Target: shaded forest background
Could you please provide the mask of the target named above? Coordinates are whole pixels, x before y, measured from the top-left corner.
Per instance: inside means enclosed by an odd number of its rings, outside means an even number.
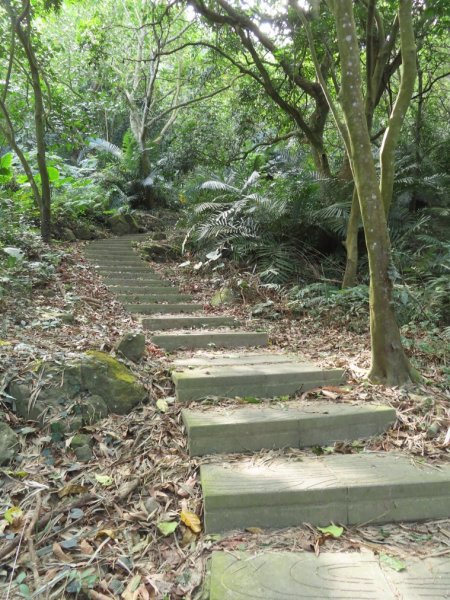
[[[352,211],[353,179],[343,140],[317,79],[317,64],[336,105],[340,102],[342,68],[333,19],[325,4],[313,3],[302,15],[293,1],[276,8],[269,3],[107,1],[0,1],[0,301],[52,277],[58,261],[58,241],[84,240],[106,235],[120,215],[131,215],[127,222],[145,223],[147,214],[162,217],[176,213],[178,225],[169,242],[186,269],[202,270],[224,278],[241,291],[255,279],[268,298],[262,309],[270,316],[276,294],[287,299],[291,311],[338,321],[351,329],[366,328],[369,308],[369,269],[361,219]],[[444,360],[450,334],[449,233],[450,205],[449,9],[446,2],[436,0],[411,4],[417,53],[414,90],[395,151],[395,174],[392,199],[387,215],[392,251],[390,272],[396,313],[406,348],[419,342],[423,350]],[[401,82],[402,62],[396,1],[354,2],[369,133],[376,163]],[[348,254],[353,229],[358,267],[349,275]],[[308,30],[315,36],[316,66],[308,40]],[[54,241],[52,247],[42,245],[41,238]]]

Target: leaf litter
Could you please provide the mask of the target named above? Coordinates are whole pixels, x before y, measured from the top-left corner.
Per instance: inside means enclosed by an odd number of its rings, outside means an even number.
[[[200,599],[207,560],[213,550],[279,551],[336,552],[370,549],[393,568],[407,565],[409,556],[441,556],[450,554],[450,520],[408,524],[341,528],[338,524],[319,530],[309,525],[281,530],[250,529],[221,536],[204,535],[200,526],[203,510],[197,470],[204,459],[191,459],[188,454],[179,408],[172,402],[173,390],[169,377],[169,361],[164,352],[149,343],[147,354],[140,364],[126,363],[149,391],[149,401],[125,417],[112,415],[88,428],[94,442],[92,460],[86,464],[78,463],[71,449],[31,423],[22,423],[10,410],[10,400],[5,391],[11,378],[23,376],[37,360],[63,360],[89,348],[111,351],[123,332],[137,327],[137,323],[109,293],[76,245],[64,254],[55,278],[20,303],[6,301],[0,358],[3,369],[0,382],[6,420],[21,436],[21,460],[19,469],[2,469],[0,519],[0,591],[8,598],[71,598],[82,593],[92,599],[122,598],[126,600]],[[436,461],[449,460],[448,438],[450,397],[443,387],[440,365],[430,360],[422,366],[428,384],[408,389],[389,389],[371,386],[359,379],[369,363],[367,336],[327,326],[310,318],[295,319],[273,292],[261,289],[253,277],[248,288],[253,294],[219,310],[240,318],[252,327],[268,328],[274,342],[269,351],[300,352],[320,365],[345,367],[350,380],[347,387],[312,390],[291,402],[313,398],[335,402],[383,402],[397,408],[397,423],[384,435],[354,444],[336,444],[322,452],[401,451]],[[187,273],[174,264],[151,265],[198,297],[212,314],[218,310],[206,305],[211,295],[211,277],[198,270]],[[248,320],[251,303],[271,300],[280,316],[276,322],[261,318]],[[296,460],[309,453],[296,449],[257,452],[253,460],[268,463],[279,455]],[[69,310],[74,314],[73,322],[57,324],[48,328],[49,316]],[[214,401],[215,406],[241,406],[241,400]],[[207,409],[207,405],[192,403],[195,408]],[[240,461],[240,455],[232,455],[231,461]],[[227,283],[222,277],[215,285]]]

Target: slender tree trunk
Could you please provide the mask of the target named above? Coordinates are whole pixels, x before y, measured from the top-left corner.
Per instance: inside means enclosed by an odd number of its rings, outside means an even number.
[[[10,2],[6,2],[6,8],[14,25],[17,36],[24,50],[30,70],[34,99],[34,112],[35,130],[37,149],[37,158],[38,168],[41,179],[40,208],[41,224],[41,236],[43,240],[48,243],[51,241],[51,190],[46,161],[45,126],[45,113],[42,89],[38,64],[30,36],[30,12],[31,8],[29,2],[25,2],[20,18],[15,15]]]
[[[372,381],[389,385],[400,385],[417,378],[415,371],[411,367],[403,349],[399,330],[395,315],[392,294],[392,283],[389,276],[389,270],[391,258],[389,237],[385,211],[376,173],[362,95],[358,40],[356,34],[352,0],[332,0],[330,4],[334,12],[341,63],[341,102],[345,120],[355,185],[358,194],[368,253],[370,278],[370,323],[372,354],[372,361],[369,377]],[[406,4],[412,11],[411,0],[400,0],[400,4]]]
[[[354,287],[357,281],[358,261],[358,238],[361,215],[357,190],[355,185],[353,191],[351,209],[347,228],[345,244],[346,252],[346,268],[342,283],[342,288]]]

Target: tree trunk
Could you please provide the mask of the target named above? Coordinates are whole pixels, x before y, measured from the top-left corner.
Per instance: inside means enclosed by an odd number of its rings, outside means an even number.
[[[29,28],[30,10],[30,4],[27,3],[21,15],[20,19],[16,17],[9,4],[7,8],[13,23],[15,24],[15,30],[25,53],[30,70],[34,99],[34,110],[35,130],[37,149],[37,158],[38,168],[41,179],[41,196],[40,211],[41,221],[40,228],[43,241],[49,243],[51,240],[51,190],[46,161],[45,126],[45,114],[43,97],[38,63],[36,57],[31,41]]]
[[[342,283],[342,288],[354,287],[357,281],[358,259],[358,238],[360,222],[360,215],[361,217],[358,195],[356,187],[354,187],[350,214],[347,228],[345,244],[346,252],[346,268]]]
[[[392,283],[389,276],[390,255],[390,243],[385,212],[376,173],[362,95],[359,50],[353,13],[353,0],[335,0],[330,3],[334,11],[341,65],[341,102],[348,134],[353,175],[359,200],[368,254],[370,278],[370,325],[372,352],[372,361],[369,378],[372,381],[389,385],[400,385],[416,379],[417,375],[410,365],[402,347],[400,333],[395,315],[392,294]],[[411,0],[399,0],[405,2],[411,6]]]

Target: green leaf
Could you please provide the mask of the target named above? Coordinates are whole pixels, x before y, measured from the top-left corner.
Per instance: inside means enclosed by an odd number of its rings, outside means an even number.
[[[321,532],[325,534],[327,534],[333,537],[334,538],[339,538],[342,534],[344,530],[344,528],[333,524],[331,525],[323,528],[319,527],[317,529]]]
[[[11,525],[17,520],[21,519],[23,515],[23,512],[21,508],[16,506],[14,506],[10,508],[4,513],[3,518]]]
[[[171,521],[162,521],[157,524],[158,530],[165,536],[167,536],[171,534],[176,530],[178,526],[178,522],[174,521],[170,522]]]
[[[112,477],[105,475],[95,474],[95,478],[97,482],[101,485],[105,487],[112,485],[113,481]]]
[[[157,400],[156,405],[159,411],[160,411],[163,413],[165,413],[166,412],[168,408],[168,404],[166,400],[162,398],[161,398]]]
[[[12,163],[13,156],[11,152],[9,152],[5,154],[0,158],[0,169],[4,170],[9,171],[10,167],[11,167]]]
[[[26,584],[21,583],[18,587],[18,590],[21,596],[25,598],[30,598],[32,597],[30,589],[28,585]]]
[[[52,182],[52,183],[58,180],[60,176],[59,172],[56,168],[51,166],[47,166],[47,170],[50,182]]]
[[[398,572],[400,572],[406,569],[406,565],[404,562],[393,556],[385,554],[381,553],[383,554],[380,554],[380,562],[384,564],[390,568]]]

